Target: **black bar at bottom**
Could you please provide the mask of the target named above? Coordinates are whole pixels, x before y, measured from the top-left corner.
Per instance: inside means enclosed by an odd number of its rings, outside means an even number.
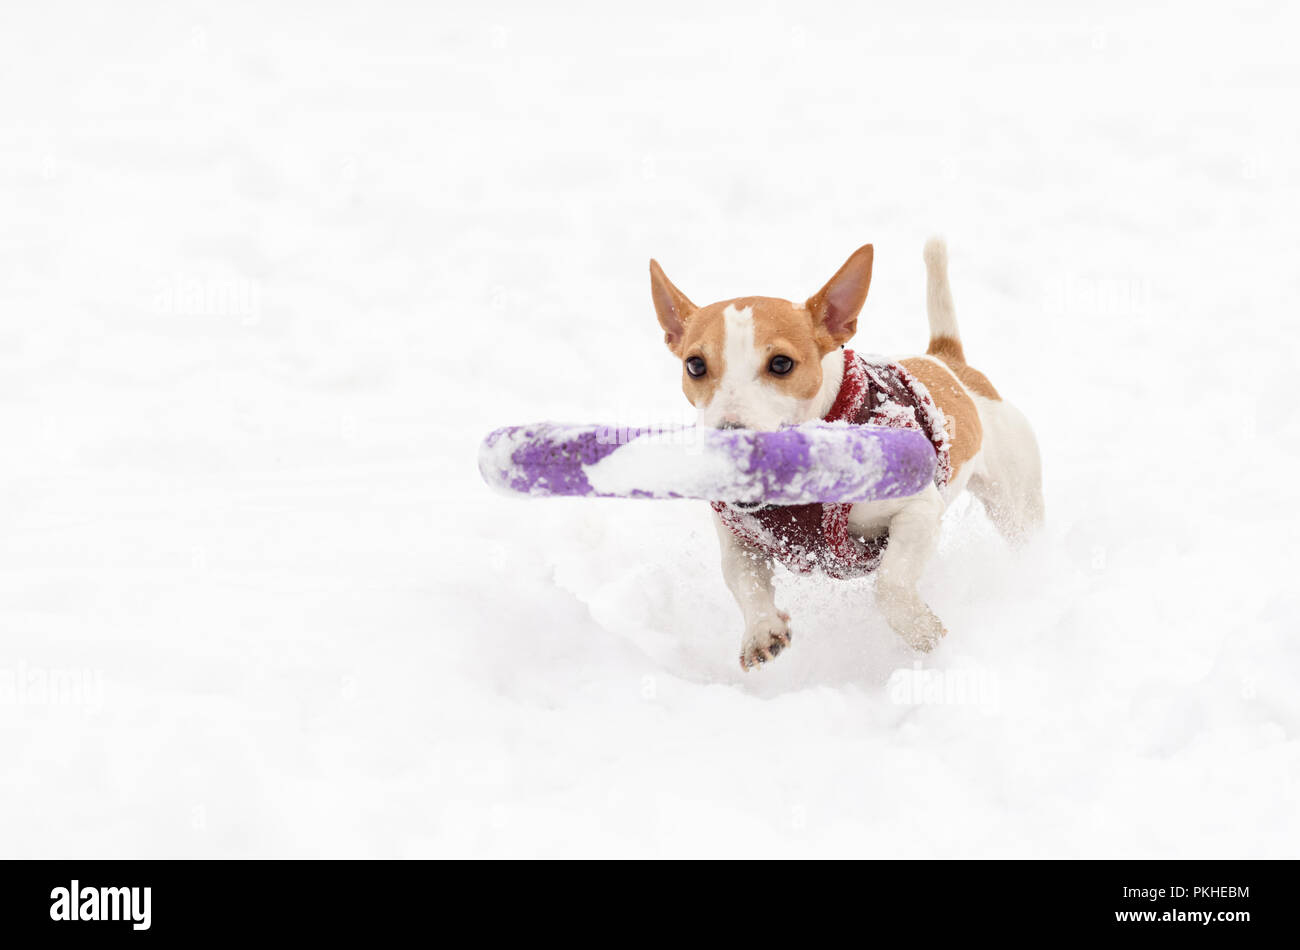
[[[762,936],[812,937],[847,930],[865,942],[890,934],[915,937],[918,947],[935,939],[1048,935],[1234,940],[1292,932],[1290,901],[1296,870],[1295,862],[1193,861],[618,862],[608,866],[578,862],[262,861],[13,861],[0,863],[0,917],[8,946],[12,938],[129,941],[191,937],[210,939],[276,936],[329,940],[352,936],[375,940],[422,933],[436,943],[467,926],[471,939],[500,940],[515,931],[530,942],[586,937],[614,942],[652,937],[671,940],[703,936],[698,928],[734,938],[754,929]]]

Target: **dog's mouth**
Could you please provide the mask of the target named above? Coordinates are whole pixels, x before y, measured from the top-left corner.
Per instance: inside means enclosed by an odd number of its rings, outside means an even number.
[[[743,501],[733,500],[726,502],[728,506],[738,511],[749,513],[767,507],[767,502],[761,500],[755,501]],[[717,424],[714,428],[722,430],[746,430],[752,427],[736,421],[725,421]]]

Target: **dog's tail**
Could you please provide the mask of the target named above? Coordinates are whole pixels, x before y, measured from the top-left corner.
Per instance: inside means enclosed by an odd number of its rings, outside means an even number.
[[[941,238],[935,237],[927,241],[924,248],[924,256],[927,272],[927,310],[930,329],[930,338],[927,354],[936,356],[950,363],[966,363],[956,319],[955,311],[947,274],[947,246]]]

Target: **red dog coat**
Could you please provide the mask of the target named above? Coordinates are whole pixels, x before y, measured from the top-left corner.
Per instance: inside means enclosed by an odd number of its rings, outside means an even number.
[[[863,576],[877,567],[888,540],[887,531],[877,538],[852,537],[849,530],[850,503],[769,506],[745,511],[723,501],[711,505],[724,523],[740,540],[765,552],[799,574],[819,570],[837,579]],[[845,349],[845,370],[842,386],[824,421],[920,429],[931,440],[937,455],[936,485],[943,487],[950,477],[949,445],[944,416],[922,383],[898,363],[866,359]]]

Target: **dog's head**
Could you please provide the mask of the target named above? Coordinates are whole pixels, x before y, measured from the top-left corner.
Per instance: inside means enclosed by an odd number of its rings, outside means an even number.
[[[857,250],[822,289],[803,303],[768,297],[742,297],[698,307],[671,283],[656,261],[650,261],[653,302],[670,351],[682,361],[683,389],[689,401],[698,409],[700,426],[769,429],[814,420],[827,410],[823,362],[855,333],[858,314],[866,299],[872,273],[873,247],[867,245]]]

